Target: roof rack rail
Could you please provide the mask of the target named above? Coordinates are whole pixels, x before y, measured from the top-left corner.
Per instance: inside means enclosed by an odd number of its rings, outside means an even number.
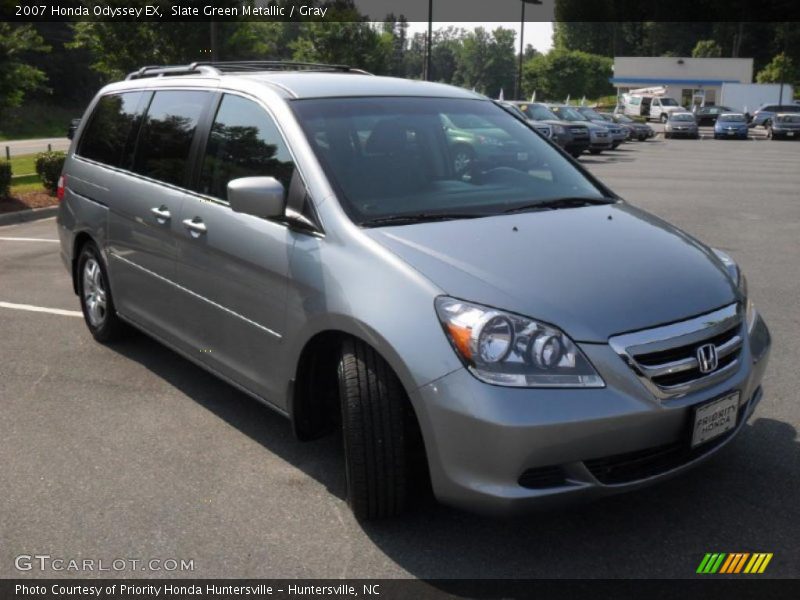
[[[126,78],[127,80],[165,76],[176,76],[196,74],[207,75],[219,75],[232,72],[283,71],[327,71],[362,74],[371,74],[366,71],[345,65],[307,62],[258,60],[256,61],[228,61],[194,62],[188,65],[146,66],[129,74]]]

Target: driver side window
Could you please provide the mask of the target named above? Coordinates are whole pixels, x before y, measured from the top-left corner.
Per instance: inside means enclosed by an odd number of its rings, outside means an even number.
[[[271,117],[257,103],[239,96],[227,94],[222,99],[211,129],[200,174],[199,189],[201,193],[227,201],[227,183],[234,179],[255,176],[271,176],[281,182],[287,192],[295,167],[291,155]]]

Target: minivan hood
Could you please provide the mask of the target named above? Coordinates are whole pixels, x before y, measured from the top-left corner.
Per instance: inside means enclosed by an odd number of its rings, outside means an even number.
[[[696,316],[736,301],[737,293],[722,264],[709,249],[676,228],[647,213],[622,202],[614,205],[574,208],[370,229],[362,231],[426,276],[448,295],[532,317],[558,326],[578,342],[606,342],[610,336]]]

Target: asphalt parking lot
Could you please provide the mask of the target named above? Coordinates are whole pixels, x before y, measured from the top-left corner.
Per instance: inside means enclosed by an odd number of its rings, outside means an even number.
[[[294,441],[287,421],[142,335],[108,348],[94,343],[86,330],[55,242],[56,235],[54,219],[0,228],[0,536],[0,577],[52,577],[71,573],[16,571],[13,558],[24,553],[83,559],[150,558],[194,560],[194,572],[103,572],[103,576],[520,578],[535,577],[692,577],[704,552],[771,552],[775,555],[764,577],[800,576],[800,476],[800,407],[798,403],[800,336],[800,142],[655,140],[580,159],[582,163],[627,200],[660,216],[737,258],[747,275],[751,293],[773,333],[774,345],[762,403],[740,437],[712,461],[684,476],[643,491],[590,504],[508,520],[486,519],[432,504],[395,521],[359,525],[345,506],[341,448],[336,437],[305,444]],[[48,307],[73,313],[34,312],[9,305]]]

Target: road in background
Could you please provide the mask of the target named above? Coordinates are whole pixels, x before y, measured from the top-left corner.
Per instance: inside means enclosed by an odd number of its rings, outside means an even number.
[[[67,138],[42,138],[38,139],[7,141],[0,141],[0,159],[5,159],[9,157],[32,154],[47,151],[48,148],[54,151],[68,151],[71,141]]]
[[[772,330],[775,340],[762,403],[740,437],[711,462],[685,475],[652,488],[590,504],[507,520],[488,519],[431,504],[397,520],[359,525],[345,506],[341,443],[335,436],[305,444],[294,441],[287,421],[141,334],[109,348],[94,342],[79,317],[0,308],[0,490],[0,577],[68,576],[72,573],[16,572],[13,557],[22,553],[81,558],[152,557],[194,559],[194,573],[121,572],[121,576],[521,578],[532,577],[692,577],[705,552],[774,552],[774,557],[763,577],[798,577],[800,561],[796,502],[800,494],[800,408],[798,404],[800,341],[800,171],[800,143],[660,140],[622,145],[617,151],[581,158],[581,162],[630,202],[660,216],[737,258],[747,275],[751,294]],[[0,241],[0,301],[76,311],[79,307],[53,242]],[[54,220],[0,228],[0,237],[56,238]]]

